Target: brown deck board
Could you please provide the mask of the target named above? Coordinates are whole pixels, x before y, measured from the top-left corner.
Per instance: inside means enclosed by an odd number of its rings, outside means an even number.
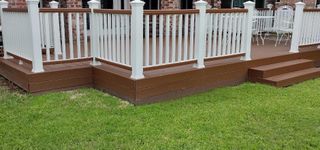
[[[267,41],[265,46],[258,46],[253,43],[252,57],[252,61],[244,61],[237,57],[205,61],[205,68],[201,69],[194,68],[192,63],[175,65],[171,67],[151,69],[144,72],[145,78],[140,80],[134,80],[130,78],[131,74],[130,70],[119,67],[109,64],[103,63],[97,66],[92,66],[88,60],[84,61],[65,63],[48,64],[44,65],[45,72],[41,73],[31,73],[32,65],[27,63],[19,65],[17,59],[10,59],[8,60],[0,59],[0,74],[24,89],[29,92],[34,93],[49,91],[56,91],[73,88],[82,87],[93,87],[108,92],[113,95],[117,96],[136,104],[148,103],[158,101],[180,97],[208,90],[219,87],[236,85],[247,81],[248,73],[248,69],[254,67],[298,59],[309,59],[320,63],[320,50],[317,50],[316,47],[302,47],[300,53],[289,53],[289,46],[283,46],[274,47],[274,41]]]

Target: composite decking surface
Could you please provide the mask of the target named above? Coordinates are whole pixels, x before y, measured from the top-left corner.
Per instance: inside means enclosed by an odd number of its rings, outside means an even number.
[[[291,54],[289,52],[289,45],[286,45],[283,43],[275,47],[275,40],[266,40],[264,45],[258,45],[255,43],[252,44],[252,60],[254,60],[272,57]],[[145,77],[150,77],[167,74],[179,72],[183,70],[194,70],[193,64],[182,64],[184,65],[173,66],[175,67],[164,68],[152,70],[148,70],[144,71]],[[46,72],[64,70],[69,68],[73,68],[82,67],[87,65],[91,65],[89,61],[80,61],[80,62],[49,64],[45,64],[44,69]],[[214,66],[231,63],[241,62],[240,57],[232,57],[230,58],[221,59],[215,60],[205,61],[205,65]],[[102,63],[101,68],[106,69],[123,76],[130,77],[131,71],[129,70]],[[15,59],[7,60],[7,61],[13,64],[18,69],[26,73],[31,74],[32,64],[25,62],[21,65],[18,65],[19,60]],[[68,48],[67,50],[67,57],[70,57],[70,53]],[[46,60],[46,55],[43,53],[43,60]],[[74,56],[77,56],[77,52],[78,51],[74,50]],[[55,59],[53,55],[51,55],[51,59]],[[82,56],[84,53],[82,50]]]

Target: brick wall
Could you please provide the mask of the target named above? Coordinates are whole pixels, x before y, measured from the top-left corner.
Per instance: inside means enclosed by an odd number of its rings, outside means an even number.
[[[297,1],[298,0],[280,0],[280,3],[276,3],[277,8],[278,7],[282,5],[289,5],[294,7],[294,6]],[[306,8],[313,8],[317,5],[316,4],[315,0],[303,0],[304,2],[305,4],[306,2]]]
[[[26,7],[26,3],[25,0],[8,0],[9,4],[9,7],[12,8],[25,8]]]
[[[161,3],[161,9],[179,9],[180,7],[180,0],[162,0]],[[206,1],[211,5],[212,5],[214,0],[204,0]],[[195,2],[198,0],[192,0]]]
[[[59,0],[60,4],[60,6],[58,7],[65,8],[81,8],[82,6],[82,1],[80,0]],[[9,4],[9,7],[12,8],[26,8],[26,0],[8,0]],[[52,0],[41,0],[43,1],[42,4],[43,2],[43,7],[49,7],[49,2]]]

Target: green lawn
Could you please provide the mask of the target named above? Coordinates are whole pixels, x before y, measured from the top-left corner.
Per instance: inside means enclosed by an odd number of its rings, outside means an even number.
[[[224,149],[320,149],[320,79],[307,82],[287,88],[281,89],[263,85],[247,83],[239,86],[218,89],[173,101],[140,106],[134,106],[102,92],[92,89],[84,89],[33,96],[19,92],[10,91],[4,86],[0,86],[0,149],[96,149],[100,148],[107,149]]]

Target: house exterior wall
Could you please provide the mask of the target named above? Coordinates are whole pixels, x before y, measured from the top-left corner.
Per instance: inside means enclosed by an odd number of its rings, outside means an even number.
[[[81,8],[82,6],[82,0],[60,0],[60,7],[67,8]],[[161,0],[161,9],[179,9],[180,7],[180,0]],[[26,6],[26,0],[8,0],[10,9],[11,8],[25,8]],[[49,7],[48,3],[49,5],[50,0],[43,0],[43,7]],[[214,0],[204,0],[209,2],[209,4],[213,4],[210,2]],[[195,1],[197,0],[193,0]]]
[[[280,0],[280,2],[276,3],[276,7],[280,7],[279,6],[288,4],[289,5],[294,6],[294,4],[298,1],[296,0]],[[304,0],[302,1],[306,4],[306,8],[314,8],[316,5],[316,0]]]

